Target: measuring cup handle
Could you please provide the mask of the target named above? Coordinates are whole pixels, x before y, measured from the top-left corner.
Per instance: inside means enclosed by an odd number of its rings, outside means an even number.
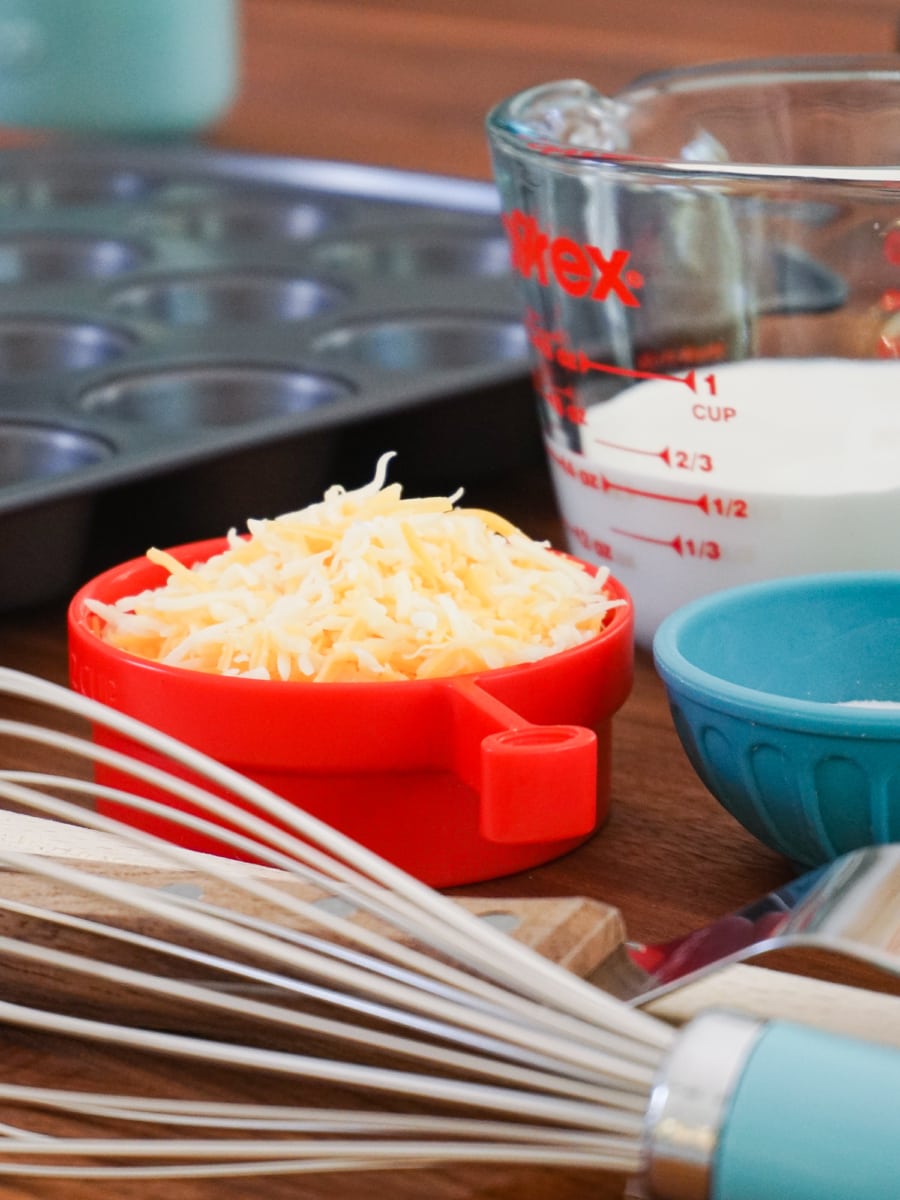
[[[498,843],[515,844],[555,841],[583,837],[592,832],[597,822],[597,737],[589,728],[573,725],[534,725],[482,689],[474,679],[455,679],[447,684],[453,698],[453,771],[480,796],[480,831],[487,840]]]

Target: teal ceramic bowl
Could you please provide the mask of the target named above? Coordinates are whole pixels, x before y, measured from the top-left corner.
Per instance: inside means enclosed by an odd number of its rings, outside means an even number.
[[[655,665],[664,683],[677,733],[696,772],[721,805],[760,841],[802,866],[817,866],[860,846],[900,840],[900,575],[900,571],[839,573],[786,578],[733,588],[708,595],[675,611],[660,624],[653,643]]]

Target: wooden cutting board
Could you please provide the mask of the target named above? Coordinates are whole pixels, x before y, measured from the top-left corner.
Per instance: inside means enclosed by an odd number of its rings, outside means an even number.
[[[900,1046],[900,997],[758,966],[738,965],[725,968],[647,1005],[647,1011],[674,1025],[680,1025],[704,1009],[724,1006],[762,1017],[779,1017]],[[47,856],[97,874],[166,889],[184,890],[205,900],[251,911],[255,903],[242,891],[202,873],[205,856],[197,855],[198,871],[174,869],[152,855],[106,835],[44,819],[0,812],[0,837],[6,849]],[[621,914],[613,907],[591,899],[574,897],[546,899],[504,899],[464,898],[456,901],[554,962],[583,977],[589,977],[627,937]],[[106,899],[83,893],[75,894],[51,880],[11,870],[0,871],[0,896],[22,903],[40,905],[84,917],[117,918],[134,926],[134,915]],[[279,880],[286,889],[308,896],[309,889],[270,870],[234,862],[234,871]],[[6,917],[4,932],[20,933],[22,917]],[[154,934],[152,918],[141,921],[141,932]],[[123,946],[121,962],[128,966],[130,951]]]

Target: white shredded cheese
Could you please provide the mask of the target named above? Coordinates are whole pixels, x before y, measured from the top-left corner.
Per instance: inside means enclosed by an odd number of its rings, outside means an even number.
[[[98,634],[115,646],[146,658],[204,672],[289,681],[386,681],[455,675],[532,661],[583,642],[598,632],[615,603],[605,594],[606,571],[592,575],[491,512],[455,507],[460,496],[403,499],[400,485],[384,483],[391,453],[380,458],[372,482],[355,490],[331,486],[320,502],[273,519],[247,521],[247,536],[230,530],[225,551],[188,569],[163,550],[149,549],[146,556],[171,572],[163,586],[107,604],[89,600],[88,606],[98,619]]]

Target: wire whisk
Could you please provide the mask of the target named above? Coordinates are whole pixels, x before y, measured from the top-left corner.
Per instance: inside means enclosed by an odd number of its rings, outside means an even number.
[[[0,668],[0,693],[47,708],[67,726],[0,718],[0,737],[12,764],[0,771],[0,796],[8,808],[66,824],[80,859],[0,846],[0,960],[0,1023],[50,1040],[73,1039],[107,1062],[149,1054],[157,1065],[153,1094],[138,1094],[110,1067],[103,1090],[75,1088],[64,1078],[0,1083],[0,1177],[163,1180],[364,1172],[466,1164],[580,1168],[637,1176],[643,1195],[661,1200],[844,1200],[849,1194],[893,1200],[900,1159],[896,1097],[900,1092],[900,1052],[881,1045],[739,1014],[704,1012],[679,1030],[608,995],[269,791],[164,734],[63,687]],[[226,845],[233,858],[197,854],[110,817],[114,805],[177,824]],[[73,722],[115,731],[133,755],[69,728]],[[20,764],[27,746],[70,768],[39,771]]]
[[[170,888],[145,884],[118,871],[89,869],[61,859],[0,848],[5,868],[42,883],[45,903],[3,897],[4,931],[13,920],[27,934],[0,934],[0,952],[29,995],[28,1002],[0,999],[0,1021],[33,1030],[291,1080],[304,1101],[297,1108],[33,1088],[0,1087],[0,1100],[28,1109],[115,1120],[116,1135],[103,1138],[49,1137],[22,1124],[0,1130],[0,1174],[167,1175],[368,1169],[459,1161],[571,1164],[626,1171],[637,1169],[643,1116],[655,1074],[675,1035],[667,1025],[612,999],[317,820],[167,736],[53,684],[3,669],[2,691],[105,725],[206,782],[215,792],[74,734],[19,721],[0,721],[0,734],[118,770],[207,814],[181,812],[134,792],[97,785],[76,766],[71,775],[11,769],[0,772],[0,794],[9,806],[76,825],[145,852],[177,873]],[[97,797],[182,823],[266,864],[264,869],[187,851],[102,815],[90,806]],[[310,1106],[310,1098],[334,1086],[367,1099],[389,1097],[395,1112]],[[78,914],[86,896],[109,912],[108,921]],[[128,1130],[147,1121],[159,1126],[160,1136],[135,1139]],[[178,884],[178,871],[203,881],[202,895]],[[90,1158],[90,1165],[66,1166],[65,1157]]]

